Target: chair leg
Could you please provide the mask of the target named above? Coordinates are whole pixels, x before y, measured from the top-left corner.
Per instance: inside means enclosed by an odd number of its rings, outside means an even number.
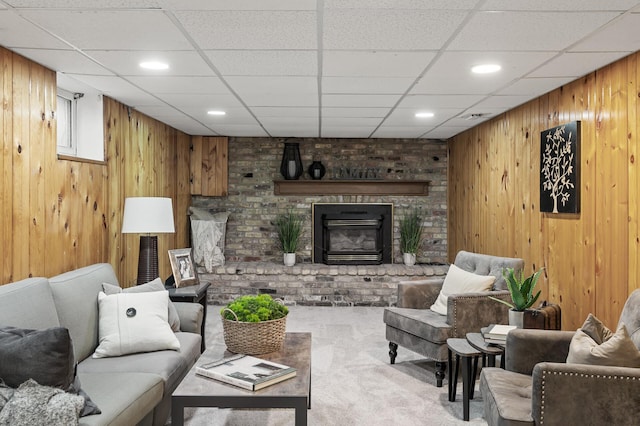
[[[436,386],[438,387],[442,387],[444,376],[445,378],[445,371],[447,366],[447,362],[440,362],[436,361],[435,365],[436,369],[435,373],[436,379]]]
[[[397,344],[393,342],[389,342],[389,350],[390,364],[395,364],[395,360],[397,356],[397,350],[398,346]]]

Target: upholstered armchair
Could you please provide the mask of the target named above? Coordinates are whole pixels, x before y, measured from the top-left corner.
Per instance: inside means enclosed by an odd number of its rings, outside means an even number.
[[[439,298],[445,279],[428,279],[417,281],[407,281],[399,283],[397,306],[385,309],[383,319],[386,326],[386,338],[389,342],[389,353],[391,365],[395,363],[398,346],[406,348],[436,362],[436,385],[441,388],[444,377],[448,355],[446,342],[448,338],[464,338],[468,332],[479,332],[481,328],[493,323],[508,323],[508,307],[487,297],[489,295],[506,300],[511,300],[502,273],[503,269],[509,267],[519,271],[523,269],[524,263],[523,259],[502,257],[459,251],[453,265],[466,272],[483,276],[492,276],[496,278],[487,291],[475,291],[457,294],[449,294],[445,304],[446,314],[436,312],[430,308]],[[447,275],[453,271],[451,267]]]
[[[483,400],[485,417],[489,426],[526,425],[638,425],[637,409],[640,404],[640,368],[576,363],[566,363],[574,335],[578,332],[531,329],[516,329],[507,334],[505,368],[483,368],[481,373],[480,388]],[[626,301],[618,326],[624,324],[635,348],[640,348],[640,290],[635,290]],[[603,353],[590,348],[588,354]],[[618,362],[613,355],[613,363]],[[636,361],[640,354],[635,353]],[[619,340],[615,345],[621,347]]]

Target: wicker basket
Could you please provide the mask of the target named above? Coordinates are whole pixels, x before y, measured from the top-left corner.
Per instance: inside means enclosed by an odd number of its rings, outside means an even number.
[[[252,355],[258,355],[278,351],[282,349],[285,336],[286,320],[286,316],[280,319],[258,322],[245,322],[228,320],[222,316],[224,340],[229,351],[236,353]],[[224,310],[231,312],[235,315],[229,308]]]

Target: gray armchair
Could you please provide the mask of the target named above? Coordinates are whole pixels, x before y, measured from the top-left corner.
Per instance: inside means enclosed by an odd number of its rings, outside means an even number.
[[[554,425],[565,424],[588,425],[638,425],[638,419],[635,414],[640,403],[640,369],[636,368],[575,364],[566,364],[566,360],[574,332],[531,329],[516,329],[507,335],[505,369],[493,368],[482,368],[480,387],[483,399],[485,417],[489,426],[500,425]],[[636,347],[640,348],[640,290],[635,290],[626,301],[619,323],[624,323]]]
[[[436,362],[436,386],[441,387],[444,378],[448,353],[446,342],[448,338],[465,337],[468,332],[479,332],[481,328],[493,323],[508,323],[508,307],[486,297],[490,295],[506,300],[511,300],[502,273],[503,269],[509,267],[518,271],[523,269],[525,263],[522,259],[502,257],[459,251],[453,264],[466,271],[481,275],[494,275],[496,279],[492,291],[449,295],[447,303],[447,315],[441,315],[429,309],[439,295],[444,279],[431,279],[403,282],[398,285],[398,296],[397,307],[385,308],[383,320],[386,325],[386,338],[389,342],[389,353],[391,365],[395,363],[398,346],[404,347]]]

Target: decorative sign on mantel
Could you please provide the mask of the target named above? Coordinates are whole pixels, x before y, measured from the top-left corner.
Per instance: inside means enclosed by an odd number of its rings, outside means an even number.
[[[423,196],[428,195],[428,186],[430,181],[424,180],[403,181],[401,180],[380,180],[376,181],[368,180],[327,180],[323,181],[313,180],[299,180],[295,181],[287,180],[278,180],[274,182],[274,195],[385,195],[408,196]]]

